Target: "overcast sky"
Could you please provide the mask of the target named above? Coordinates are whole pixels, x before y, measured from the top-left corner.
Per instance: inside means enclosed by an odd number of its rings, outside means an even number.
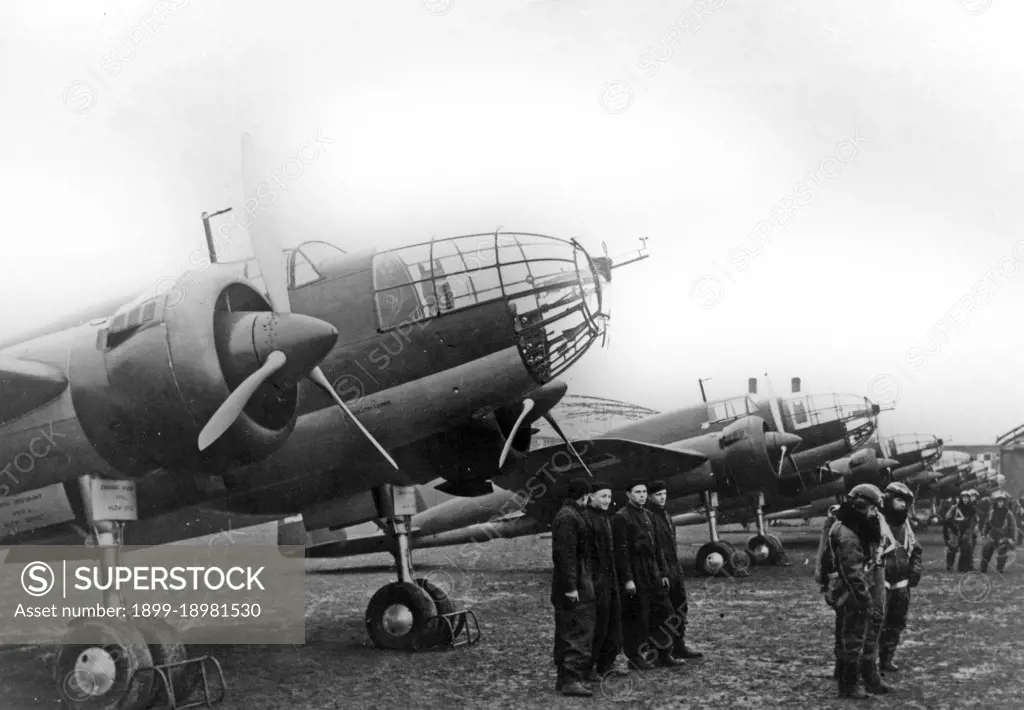
[[[101,3],[13,0],[0,5],[0,135],[3,139],[4,250],[0,269],[0,318],[5,336],[137,283],[140,290],[180,269],[203,243],[199,212],[239,203],[239,135],[249,130],[272,159],[268,176],[319,134],[324,146],[275,207],[289,243],[324,238],[349,248],[506,228],[578,237],[596,253],[605,240],[613,255],[633,249],[645,235],[653,258],[615,273],[611,348],[591,354],[568,378],[574,392],[618,398],[662,410],[700,401],[696,378],[705,377],[712,398],[743,393],[747,377],[769,372],[779,392],[800,375],[806,391],[863,393],[897,406],[882,419],[887,433],[926,431],[963,443],[986,443],[1024,420],[1021,315],[1024,290],[1024,235],[1020,207],[1024,186],[1024,55],[1018,47],[1024,9],[1010,0],[906,0],[869,7],[837,0],[658,2],[488,0],[276,3],[235,0],[105,0]],[[248,245],[237,240],[228,258],[248,256]]]

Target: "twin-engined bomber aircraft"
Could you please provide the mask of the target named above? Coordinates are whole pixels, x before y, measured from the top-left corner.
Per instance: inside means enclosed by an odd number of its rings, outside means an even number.
[[[697,551],[697,570],[703,574],[743,574],[749,563],[748,555],[760,563],[786,563],[779,539],[767,534],[762,513],[767,502],[787,501],[784,507],[849,490],[841,478],[837,486],[822,493],[817,469],[863,445],[875,431],[880,407],[859,395],[803,395],[795,378],[792,395],[756,399],[756,380],[752,380],[750,395],[715,401],[651,416],[613,429],[597,437],[573,442],[578,457],[570,455],[561,444],[537,449],[493,480],[502,490],[474,499],[451,499],[426,508],[413,518],[413,544],[426,547],[533,534],[547,530],[563,497],[568,479],[589,474],[614,485],[621,504],[625,485],[637,476],[664,479],[668,488],[670,512],[704,506],[712,540]],[[344,533],[324,534],[306,521],[315,541],[306,552],[309,557],[343,556],[391,549],[387,540],[380,535],[349,539]],[[737,550],[718,536],[717,517],[719,506],[756,510],[759,531],[747,541],[746,550]],[[282,525],[281,544],[293,544],[307,540],[302,522]],[[632,450],[629,456],[607,453],[603,447],[631,441],[645,444],[649,448]],[[685,459],[663,457],[666,450],[692,457],[684,468]],[[686,524],[676,515],[677,524]]]
[[[438,638],[439,617],[456,611],[442,590],[414,576],[407,544],[411,486],[444,477],[451,493],[476,496],[489,490],[502,458],[525,459],[536,419],[547,417],[567,388],[558,380],[606,331],[602,289],[616,267],[648,257],[644,252],[626,262],[590,256],[576,240],[502,231],[426,241],[401,248],[350,254],[326,242],[308,242],[283,251],[272,233],[256,224],[249,230],[256,256],[248,261],[215,263],[181,276],[170,290],[127,295],[0,346],[0,546],[9,548],[7,562],[20,562],[18,545],[96,543],[104,549],[165,543],[297,515],[332,528],[383,519],[397,542],[397,581],[381,588],[369,603],[366,621],[370,637],[379,647],[412,649]],[[69,707],[145,707],[145,693],[124,694],[128,676],[156,659],[157,644],[136,630],[120,631],[123,644],[154,651],[118,668],[113,684],[58,691]],[[122,523],[96,497],[95,479],[127,481],[124,492],[135,497],[138,520]],[[59,654],[55,678],[73,676],[75,655]],[[625,456],[634,445],[626,443],[616,449]]]
[[[855,486],[865,482],[883,488],[893,481],[905,483],[910,486],[928,474],[929,467],[940,459],[943,451],[943,440],[928,434],[907,434],[885,437],[879,434],[851,456],[830,463],[827,468],[830,472],[843,474],[845,489],[834,491],[837,499]],[[806,521],[825,514],[834,501],[825,496],[821,496],[811,503],[795,508],[778,511],[768,516],[769,520],[787,520],[801,519]]]

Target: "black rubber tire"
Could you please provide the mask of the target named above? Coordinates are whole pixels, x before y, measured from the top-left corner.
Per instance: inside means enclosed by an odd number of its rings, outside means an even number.
[[[770,551],[769,560],[770,564],[777,566],[791,566],[791,563],[779,538],[773,535],[768,535],[767,539]]]
[[[148,646],[154,666],[181,662],[188,659],[187,647],[180,641],[180,635],[167,620],[153,618],[137,620],[136,624]],[[200,668],[193,664],[171,668],[166,672],[172,685],[177,706],[185,704],[200,682],[201,676]],[[165,707],[168,700],[164,691],[162,680],[154,679],[151,705],[157,707]]]
[[[430,594],[418,585],[413,583],[393,582],[379,589],[372,597],[367,608],[365,620],[368,634],[375,645],[379,648],[394,650],[415,651],[425,647],[433,624],[437,621],[437,608]],[[402,635],[394,635],[385,628],[383,622],[384,612],[393,604],[402,604],[410,610],[413,618],[413,623],[409,631]]]
[[[748,554],[753,565],[768,565],[772,564],[772,551],[771,546],[767,537],[756,534],[747,539],[745,547]],[[767,549],[767,557],[760,561],[755,558],[753,550],[760,545],[764,545]]]
[[[731,547],[722,542],[708,542],[701,546],[698,551],[696,557],[696,570],[699,575],[705,577],[731,574],[730,570],[732,556],[734,551]],[[722,556],[724,563],[721,569],[717,572],[713,573],[708,570],[706,566],[707,559],[711,554],[716,552]]]
[[[152,667],[153,663],[149,649],[141,633],[135,628],[123,623],[89,619],[73,622],[58,647],[54,667],[54,679],[59,696],[65,707],[74,710],[144,710],[149,707],[154,687],[152,674],[146,674],[139,678],[128,693],[128,684],[133,674],[140,669]],[[97,678],[93,673],[80,674],[75,672],[75,664],[82,653],[94,648],[102,648],[114,659],[115,673],[111,687],[101,695],[89,697],[88,687],[98,682]]]
[[[738,549],[730,543],[721,540],[721,544],[725,546],[730,552],[727,556],[725,569],[728,575],[735,577],[746,577],[750,575],[750,569],[752,565],[752,559],[746,549]]]
[[[466,620],[462,619],[456,622],[453,631],[449,631],[448,624],[440,617],[445,614],[449,614],[456,611],[454,603],[445,590],[427,579],[417,578],[415,583],[430,595],[436,607],[436,616],[431,624],[432,630],[425,635],[425,639],[430,647],[443,646],[450,646],[454,637],[457,638],[464,628]]]

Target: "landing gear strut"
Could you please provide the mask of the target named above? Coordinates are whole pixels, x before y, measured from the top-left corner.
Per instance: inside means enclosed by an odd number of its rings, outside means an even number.
[[[758,492],[755,506],[756,512],[757,534],[747,539],[746,548],[755,564],[764,565],[790,566],[791,564],[780,541],[776,536],[767,534],[764,513],[765,498],[763,492]]]
[[[413,570],[410,540],[411,518],[417,512],[415,490],[412,486],[384,485],[377,490],[378,509],[387,520],[389,531],[394,537],[397,581],[380,588],[372,597],[367,608],[365,620],[368,634],[378,648],[413,651],[445,645],[452,646],[476,644],[480,637],[479,626],[473,613],[467,610],[456,611],[448,593],[426,579],[417,579]],[[464,631],[466,639],[459,640]]]
[[[143,710],[152,706],[173,710],[188,702],[202,679],[204,684],[205,704],[209,707],[223,699],[226,688],[219,664],[210,657],[190,659],[186,648],[171,625],[159,619],[126,620],[122,618],[80,618],[71,622],[58,648],[54,665],[54,679],[59,696],[65,707],[75,710]],[[104,503],[104,483],[90,474],[78,479],[87,521],[93,532],[93,541],[99,550],[108,588],[103,591],[103,606],[109,608],[127,607],[127,602],[111,581],[112,570],[121,564],[124,520],[135,520],[135,490],[132,482],[117,482],[117,495],[121,503],[128,499],[129,504],[120,508],[130,512],[114,513]],[[222,691],[219,697],[212,697],[206,679],[206,663],[212,664]],[[111,482],[106,482],[108,494]]]
[[[710,538],[710,542],[706,543],[699,548],[696,558],[696,568],[699,575],[706,576],[715,576],[721,574],[740,577],[749,576],[750,559],[746,551],[735,549],[731,544],[721,540],[717,527],[718,493],[712,491],[704,494]]]

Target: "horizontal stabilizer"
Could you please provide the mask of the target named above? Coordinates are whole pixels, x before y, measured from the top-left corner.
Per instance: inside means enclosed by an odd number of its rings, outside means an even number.
[[[37,362],[5,357],[0,357],[0,425],[12,421],[53,400],[64,391],[68,384],[68,380],[64,372],[57,367]]]

